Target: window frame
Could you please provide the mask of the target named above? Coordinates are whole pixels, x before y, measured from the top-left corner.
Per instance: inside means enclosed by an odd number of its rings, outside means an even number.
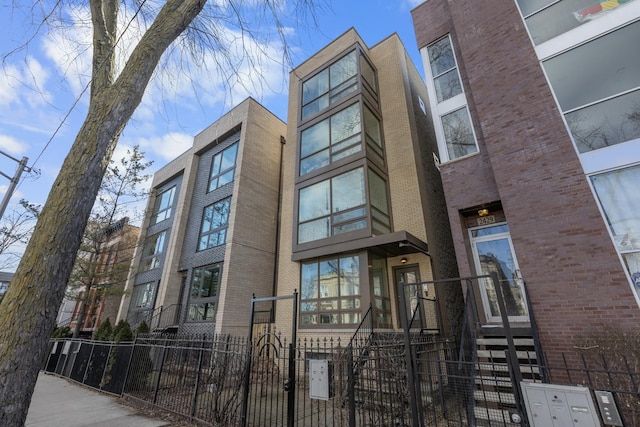
[[[640,174],[640,163],[637,162],[609,170],[600,171],[596,173],[588,174],[588,181],[591,188],[613,244],[621,263],[623,270],[629,281],[636,300],[640,303],[640,277],[636,277],[639,272],[632,272],[627,260],[629,254],[640,258],[640,246],[635,248],[631,239],[627,237],[629,233],[618,234],[614,234],[614,226],[611,222],[612,211],[608,210],[603,200],[605,198],[598,193],[596,184],[594,178],[612,173],[616,173],[636,168]],[[628,240],[632,245],[629,249],[623,248],[627,244],[624,240]],[[640,229],[632,233],[640,235]],[[635,238],[640,241],[640,237]],[[640,224],[640,219],[637,223]]]
[[[360,78],[359,49],[355,48],[342,54],[333,61],[300,83],[300,105],[299,112],[300,120],[304,121],[319,114],[334,105],[337,105],[340,101],[348,98],[350,94],[357,93],[360,85]],[[331,72],[333,67],[335,67],[342,61],[350,56],[353,55],[353,63],[355,66],[355,73],[346,79],[341,81],[334,87],[331,82]],[[310,83],[325,73],[327,74],[327,78],[326,90],[319,92],[316,96],[305,102],[305,85]],[[319,101],[325,97],[327,98],[326,105],[314,109],[310,112],[305,114],[305,108]]]
[[[146,238],[142,253],[140,264],[140,272],[149,271],[161,267],[162,263],[162,257],[164,253],[167,239],[168,230],[162,230]]]
[[[466,97],[464,83],[460,74],[460,69],[455,51],[455,47],[451,35],[448,34],[437,39],[430,43],[421,50],[421,55],[423,59],[429,98],[436,136],[441,163],[454,161],[478,154],[479,150],[478,139],[475,131],[475,127]],[[455,69],[459,82],[461,92],[456,95],[441,102],[438,102],[435,82],[436,78],[454,70],[449,68],[444,72],[434,76],[431,66],[430,53],[429,48],[446,39],[448,40],[455,65]],[[450,156],[449,147],[444,129],[443,120],[444,117],[464,108],[466,111],[474,144],[475,150],[456,157]]]
[[[191,278],[191,282],[189,288],[189,292],[186,315],[185,321],[189,323],[210,323],[214,322],[217,314],[222,275],[222,269],[223,263],[215,263],[207,265],[193,268]],[[204,280],[203,275],[208,271],[216,270],[216,279],[213,289],[213,295],[209,295],[204,297],[201,296]],[[201,305],[205,305],[205,309],[204,313],[208,312],[208,306],[212,305],[213,315],[209,318],[193,318],[191,313],[199,313],[198,308],[196,308]],[[199,279],[198,296],[193,297],[195,280]]]
[[[214,191],[226,185],[234,182],[235,178],[235,169],[236,169],[239,151],[239,139],[238,139],[212,156],[207,189],[207,193]],[[234,159],[232,165],[222,170],[222,160],[225,154],[229,152],[229,150],[235,150]],[[232,173],[231,179],[221,184],[220,183],[220,178],[230,173]]]
[[[367,274],[364,269],[367,265],[367,259],[366,252],[353,252],[344,254],[307,260],[300,263],[300,299],[299,324],[301,329],[336,328],[355,328],[361,321],[363,313],[364,301],[367,295],[363,295],[363,280]],[[343,293],[343,280],[348,280],[342,272],[342,260],[347,260],[357,258],[357,277],[357,293]],[[335,285],[336,295],[321,296],[322,281],[321,283],[322,265],[336,260],[335,282],[329,285]],[[316,281],[315,298],[305,298],[306,286],[304,282],[304,272],[305,266],[316,266]],[[322,316],[332,316],[336,316],[337,323],[320,323]],[[345,315],[356,315],[353,322],[343,322]],[[316,315],[316,323],[309,323],[305,322],[305,316],[311,317]],[[343,307],[343,302],[352,303],[352,307]],[[330,307],[335,303],[335,309],[323,308]],[[311,309],[314,304],[315,308]]]
[[[173,208],[175,199],[176,185],[174,185],[168,189],[164,190],[158,195],[156,196],[154,209],[151,222],[151,225],[154,225],[165,220],[170,219],[173,213]],[[169,192],[169,202],[166,208],[162,208],[162,203],[164,196],[168,194]],[[161,219],[159,219],[160,215],[164,213],[164,217]]]
[[[217,201],[206,206],[202,209],[202,215],[200,227],[197,243],[197,252],[203,251],[209,249],[219,246],[225,245],[227,241],[227,232],[229,224],[229,219],[231,211],[231,196]],[[225,221],[223,224],[214,228],[210,228],[205,231],[204,229],[207,216],[206,213],[209,208],[213,211],[217,205],[221,206],[226,204]],[[213,235],[218,235],[217,242],[215,245],[210,245],[210,240]],[[207,243],[205,247],[202,247],[202,243],[205,235],[207,239]],[[224,231],[223,241],[220,243],[220,236],[222,231]],[[213,221],[209,221],[212,226]]]

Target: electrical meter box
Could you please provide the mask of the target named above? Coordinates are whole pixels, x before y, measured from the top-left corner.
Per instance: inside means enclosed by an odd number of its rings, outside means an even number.
[[[309,397],[313,399],[324,400],[329,400],[333,395],[333,365],[331,361],[327,360],[319,360],[309,359],[309,376],[310,380]]]
[[[588,388],[573,386],[522,382],[521,386],[528,416],[530,425],[534,427],[600,427],[601,425]]]

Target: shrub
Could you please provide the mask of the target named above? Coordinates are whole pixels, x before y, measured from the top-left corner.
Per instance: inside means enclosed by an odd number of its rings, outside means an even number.
[[[98,328],[95,333],[94,339],[101,341],[111,341],[113,337],[113,328],[108,317]]]
[[[133,333],[129,324],[125,319],[121,319],[118,323],[113,330],[112,337],[113,337],[113,341],[117,342],[126,341],[133,341]]]

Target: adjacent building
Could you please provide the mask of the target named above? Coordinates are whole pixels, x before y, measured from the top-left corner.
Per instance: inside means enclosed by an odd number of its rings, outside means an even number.
[[[299,332],[311,336],[351,336],[370,309],[376,331],[396,331],[401,328],[398,284],[428,282],[437,277],[458,277],[440,179],[433,159],[436,143],[426,106],[428,95],[423,81],[396,33],[372,47],[367,46],[354,29],[350,29],[293,70],[290,75],[287,140],[284,150],[282,206],[277,292],[280,296],[299,292]],[[448,332],[450,315],[435,304],[423,303],[420,328],[434,332]],[[425,284],[407,289],[409,318],[413,315],[417,300],[445,302],[434,285]],[[286,332],[292,315],[287,306],[277,311],[278,321]]]
[[[498,271],[507,291],[507,306],[510,323],[527,327],[534,318],[542,347],[551,358],[559,357],[559,352],[573,347],[576,336],[601,333],[608,328],[621,331],[637,329],[640,319],[640,58],[636,45],[640,32],[640,1],[580,2],[566,0],[464,1],[428,0],[412,11],[416,36],[424,63],[429,103],[437,138],[440,168],[460,275],[469,276]],[[483,287],[482,301],[488,327],[500,322],[495,301],[495,289]]]
[[[68,326],[80,336],[91,337],[101,324],[108,319],[112,325],[115,325],[126,281],[131,264],[135,247],[140,231],[139,227],[129,224],[129,218],[125,217],[106,227],[99,228],[97,224],[89,223],[88,230],[99,229],[97,233],[87,233],[77,257],[66,294],[58,314],[57,327]]]
[[[250,97],[237,106],[195,137],[193,147],[155,173],[139,245],[127,285],[128,294],[122,301],[119,317],[124,318],[134,327],[144,320],[152,330],[171,330],[182,334],[211,335],[218,333],[246,334],[249,321],[249,302],[252,296],[272,296],[275,292],[275,268],[277,256],[277,236],[282,151],[287,125]]]

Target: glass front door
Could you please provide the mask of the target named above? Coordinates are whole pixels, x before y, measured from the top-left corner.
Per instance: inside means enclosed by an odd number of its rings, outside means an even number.
[[[409,266],[398,267],[394,269],[394,278],[396,289],[398,289],[398,285],[402,283],[402,288],[405,294],[405,300],[407,305],[405,308],[407,312],[407,318],[410,322],[413,318],[412,327],[422,327],[420,313],[415,312],[422,292],[421,286],[417,285],[420,281],[419,269],[418,265],[411,265]],[[398,308],[402,310],[402,307],[400,295],[398,295]]]
[[[507,312],[510,322],[528,322],[529,318],[522,281],[519,277],[519,269],[513,248],[507,224],[498,224],[488,227],[478,228],[470,230],[476,268],[479,274],[486,275],[496,271],[498,276],[500,288],[503,293]],[[480,281],[482,300],[487,319],[491,323],[502,323],[495,289],[490,279],[484,279]]]

